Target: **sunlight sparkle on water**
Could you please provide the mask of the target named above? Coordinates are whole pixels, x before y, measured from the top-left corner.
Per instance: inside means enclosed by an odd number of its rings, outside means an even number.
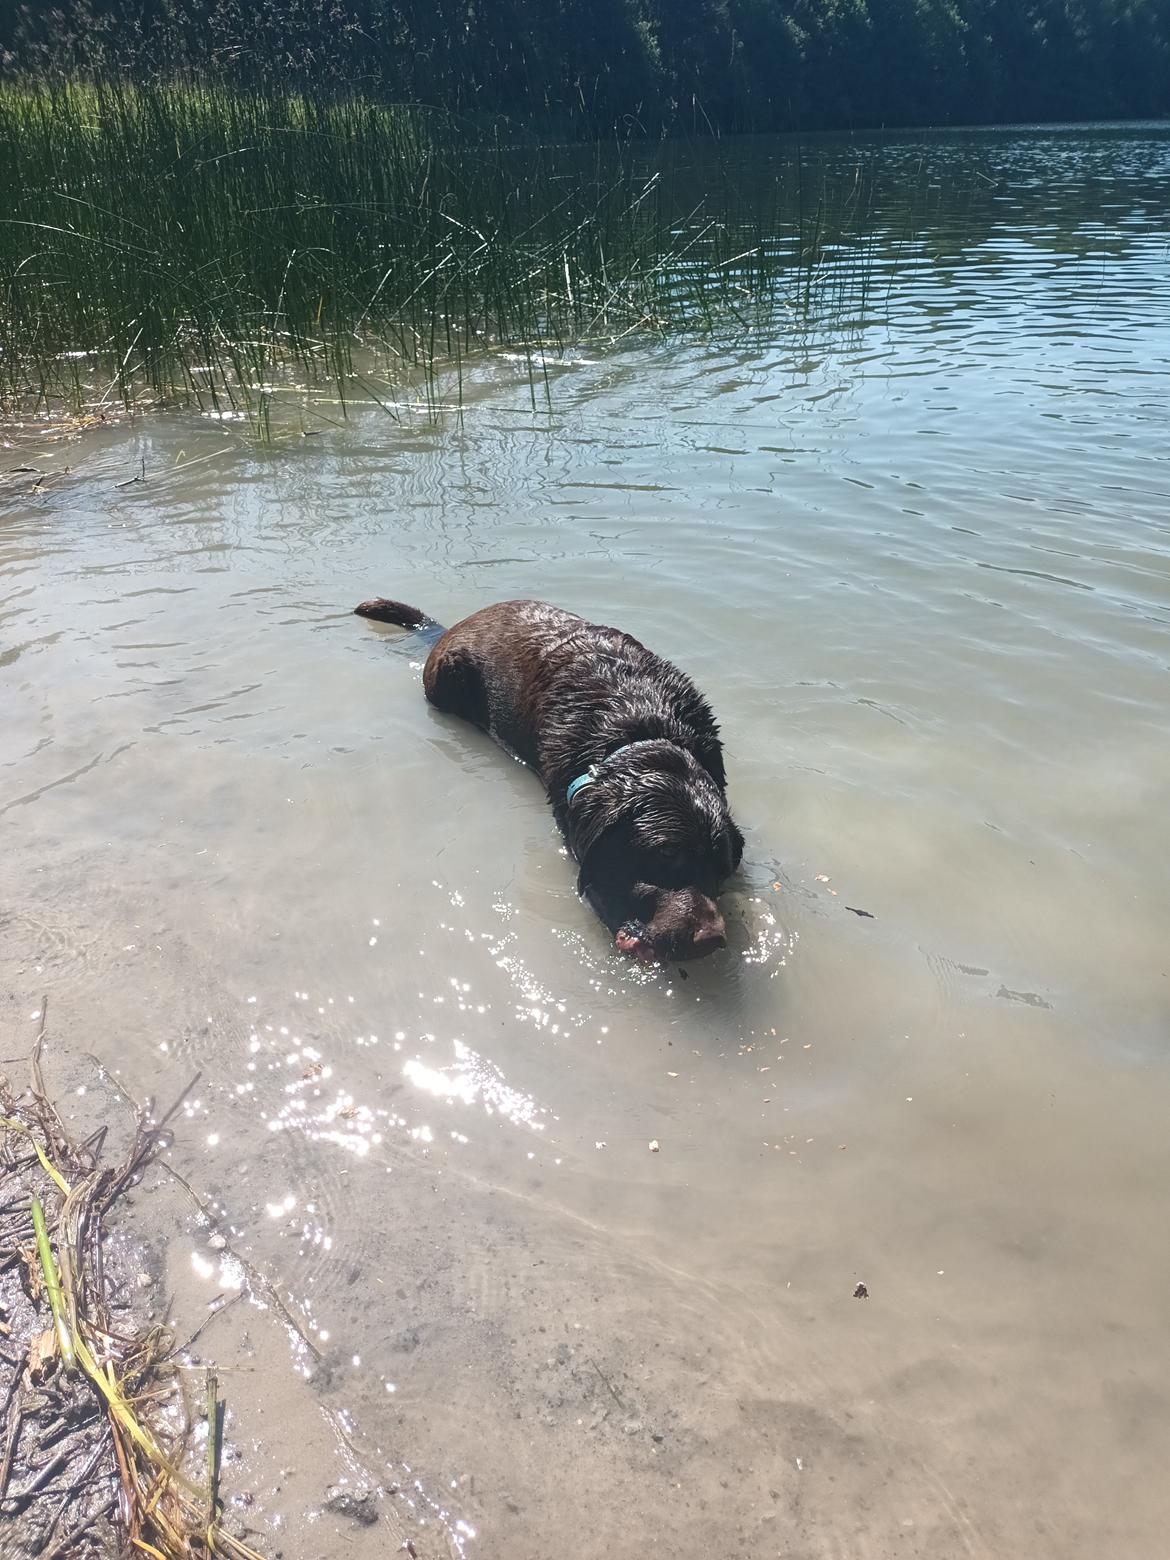
[[[215,1260],[205,1257],[199,1250],[192,1250],[191,1255],[191,1266],[197,1277],[206,1280],[214,1280],[220,1289],[243,1290],[245,1283],[245,1272],[240,1262],[228,1252],[220,1253]]]
[[[509,1085],[500,1069],[460,1040],[452,1041],[455,1061],[444,1068],[430,1066],[415,1058],[406,1061],[402,1075],[416,1087],[440,1099],[472,1106],[478,1099],[488,1115],[502,1115],[515,1124],[527,1126],[536,1131],[543,1131],[545,1123],[538,1118],[548,1113],[531,1096]]]

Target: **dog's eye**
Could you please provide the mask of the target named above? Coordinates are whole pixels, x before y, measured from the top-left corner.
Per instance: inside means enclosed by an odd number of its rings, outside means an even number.
[[[674,857],[658,857],[644,865],[644,876],[659,888],[674,889],[686,887],[694,878],[694,864],[682,858]]]

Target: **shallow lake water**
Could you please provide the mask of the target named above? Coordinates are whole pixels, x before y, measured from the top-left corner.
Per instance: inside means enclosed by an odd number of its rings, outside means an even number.
[[[1165,1553],[1170,1417],[1165,1199],[1170,1169],[1170,761],[1170,131],[1125,127],[890,138],[863,143],[894,193],[877,223],[867,309],[845,318],[780,318],[764,340],[620,344],[552,362],[534,405],[524,359],[501,353],[464,381],[462,415],[279,416],[271,445],[193,414],[159,415],[69,441],[14,440],[0,492],[4,1057],[25,1052],[49,995],[48,1059],[63,1087],[94,1090],[93,1054],[135,1097],[175,1098],[198,1070],[170,1156],[230,1240],[224,1256],[190,1217],[167,1243],[168,1285],[197,1310],[241,1282],[232,1251],[264,1274],[296,1328],[243,1304],[203,1337],[223,1367],[259,1546],[293,1557],[388,1553],[577,1560],[621,1556],[1154,1558]],[[446,623],[498,598],[536,595],[630,630],[690,671],[720,714],[746,862],[726,898],[730,949],[685,973],[628,966],[581,903],[536,782],[477,734],[429,711],[410,639],[349,615],[371,593],[412,600]],[[319,1510],[329,1486],[385,1490],[371,1529]],[[934,193],[911,223],[895,198],[901,168]]]

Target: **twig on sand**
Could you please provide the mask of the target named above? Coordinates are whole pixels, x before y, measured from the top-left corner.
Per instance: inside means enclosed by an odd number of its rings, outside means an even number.
[[[247,1277],[250,1288],[278,1310],[287,1325],[319,1364],[324,1358],[323,1354],[285,1303],[279,1294],[250,1260],[228,1245],[228,1249]],[[160,1167],[182,1187],[209,1223],[215,1223],[216,1214],[198,1194],[182,1174],[166,1161],[160,1161]]]
[[[63,1560],[81,1553],[80,1540],[100,1521],[106,1520],[112,1515],[118,1499],[114,1496],[66,1534],[53,1549],[43,1556],[41,1560]],[[44,1541],[48,1542],[62,1513],[77,1499],[77,1489],[71,1489],[59,1507]],[[98,1459],[95,1453],[94,1463]]]
[[[629,1411],[609,1379],[604,1373],[593,1357],[589,1355],[589,1362],[623,1413],[628,1415]]]
[[[243,1290],[238,1290],[221,1304],[216,1306],[183,1344],[175,1346],[170,1357],[176,1358],[189,1352],[207,1327],[226,1311],[243,1298]]]
[[[14,1374],[12,1389],[5,1405],[4,1417],[8,1424],[8,1436],[3,1464],[0,1468],[0,1504],[6,1496],[15,1453],[21,1430],[23,1417],[23,1404],[18,1400],[13,1408],[12,1401],[22,1384],[20,1371]]]

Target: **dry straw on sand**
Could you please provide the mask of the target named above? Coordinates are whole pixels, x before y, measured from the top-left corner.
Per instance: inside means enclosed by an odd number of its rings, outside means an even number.
[[[217,1555],[233,1560],[259,1560],[254,1551],[222,1527],[219,1488],[221,1408],[215,1372],[182,1364],[180,1347],[167,1324],[136,1319],[135,1277],[108,1239],[107,1216],[165,1145],[168,1113],[155,1122],[137,1109],[130,1148],[118,1164],[105,1162],[106,1128],[75,1142],[45,1091],[40,1065],[47,1001],[31,1063],[31,1085],[21,1093],[0,1078],[0,1519],[16,1542],[8,1554],[79,1560],[127,1553],[177,1560]]]

